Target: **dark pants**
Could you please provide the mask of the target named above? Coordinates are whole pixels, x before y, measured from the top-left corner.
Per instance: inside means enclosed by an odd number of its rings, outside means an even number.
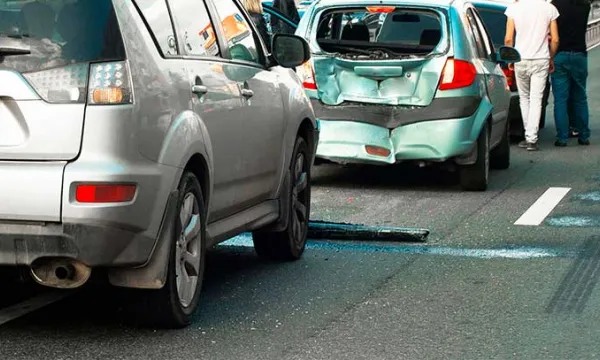
[[[570,118],[574,118],[575,126],[579,132],[579,139],[584,141],[589,139],[590,134],[589,123],[589,111],[587,99],[586,86],[588,74],[588,63],[587,54],[574,52],[559,52],[555,58],[555,71],[551,74],[552,88],[554,95],[554,109],[555,123],[557,131],[557,140],[563,142],[567,142],[569,135]],[[569,109],[569,103],[572,104],[572,116],[570,116]]]

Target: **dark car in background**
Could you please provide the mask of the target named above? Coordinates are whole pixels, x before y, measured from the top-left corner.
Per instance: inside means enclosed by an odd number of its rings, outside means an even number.
[[[496,48],[504,45],[504,41],[506,29],[506,23],[507,19],[504,13],[507,7],[511,2],[507,1],[475,0],[477,1],[472,1],[484,23],[493,41]],[[510,127],[510,132],[512,137],[520,140],[524,138],[524,131],[521,113],[519,103],[519,98],[514,71],[504,65],[503,70],[507,78],[512,93],[509,117]],[[542,105],[542,112],[540,120],[540,129],[545,126],[546,110],[550,92],[550,81],[548,77],[548,82],[544,93]]]

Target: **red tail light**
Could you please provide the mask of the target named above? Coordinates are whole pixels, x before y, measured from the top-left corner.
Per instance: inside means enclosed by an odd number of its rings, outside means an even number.
[[[136,189],[136,185],[112,184],[105,184],[101,185],[97,184],[84,184],[76,186],[76,201],[82,203],[119,203],[132,201],[135,195]]]
[[[297,73],[302,82],[303,88],[311,90],[317,90],[317,87],[315,79],[314,70],[311,60],[309,60],[297,68]]]
[[[448,90],[461,88],[470,86],[474,83],[476,76],[476,71],[475,66],[471,63],[466,61],[449,58],[446,62],[442,72],[439,88],[441,90]]]
[[[515,86],[515,75],[513,70],[507,68],[503,68],[504,73],[506,77],[507,81],[509,87],[512,88]]]

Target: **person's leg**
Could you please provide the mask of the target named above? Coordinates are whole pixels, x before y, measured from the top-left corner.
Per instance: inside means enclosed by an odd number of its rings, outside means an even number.
[[[537,144],[540,118],[541,116],[544,92],[547,82],[549,67],[549,60],[535,60],[531,65],[531,71],[529,113],[527,118],[527,122],[525,135],[528,146],[528,150],[536,150],[537,148],[529,146],[531,144]]]
[[[568,99],[567,104],[567,110],[569,122],[569,137],[577,137],[578,135],[576,120],[574,109],[573,98],[572,78],[570,81],[570,90]]]
[[[572,78],[573,78],[572,85],[573,104],[574,108],[575,118],[577,122],[577,127],[579,131],[579,143],[588,143],[590,135],[589,122],[589,111],[587,99],[587,92],[588,62],[586,54],[573,54],[572,56],[570,69]]]
[[[529,62],[526,60],[522,60],[522,61],[514,65],[515,72],[515,76],[519,97],[520,108],[521,112],[523,125],[523,129],[527,128],[529,109],[530,83],[530,79],[528,67]],[[524,141],[519,144],[520,147],[526,147],[526,142]]]
[[[569,74],[566,66],[569,60],[567,54],[563,53],[558,53],[555,57],[555,69],[551,76],[554,98],[554,112],[555,124],[557,132],[556,141],[556,146],[562,146],[566,145],[568,138],[568,131],[569,125],[567,105],[569,99],[570,85]]]

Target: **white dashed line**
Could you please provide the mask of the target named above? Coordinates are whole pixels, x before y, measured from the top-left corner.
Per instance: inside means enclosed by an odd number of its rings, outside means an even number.
[[[42,294],[5,308],[0,310],[0,326],[6,323],[26,315],[65,298],[74,293],[69,291],[60,291],[58,292],[50,292]]]
[[[552,187],[547,190],[514,224],[516,225],[537,226],[541,224],[544,220],[561,201],[572,188],[566,188]]]

